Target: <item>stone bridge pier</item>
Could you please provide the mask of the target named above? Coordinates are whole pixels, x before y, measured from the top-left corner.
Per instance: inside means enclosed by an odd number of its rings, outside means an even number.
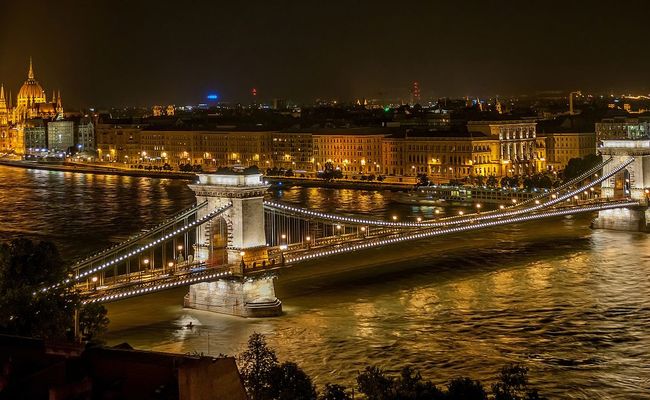
[[[263,317],[281,315],[282,305],[275,295],[273,275],[250,277],[245,277],[245,267],[254,263],[268,262],[263,197],[269,186],[263,182],[261,173],[233,172],[210,174],[200,174],[198,183],[188,185],[196,195],[197,205],[207,201],[207,205],[198,212],[197,218],[228,204],[233,204],[224,213],[197,228],[197,239],[195,247],[195,258],[210,265],[219,265],[226,264],[235,272],[231,278],[191,285],[184,301],[186,307],[245,317]]]
[[[633,208],[623,208],[600,211],[598,216],[592,224],[593,228],[634,231],[650,232],[650,210],[648,206],[650,195],[650,140],[616,139],[618,140],[604,140],[599,149],[604,158],[613,157],[612,161],[604,167],[603,173],[607,175],[616,166],[634,156],[634,161],[624,169],[602,183],[602,197],[617,199],[628,198],[639,201],[641,206]]]

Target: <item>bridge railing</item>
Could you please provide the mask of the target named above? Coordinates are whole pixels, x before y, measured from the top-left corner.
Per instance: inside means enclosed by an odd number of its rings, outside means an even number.
[[[233,272],[229,266],[225,265],[211,265],[203,263],[203,267],[193,269],[183,273],[160,275],[153,279],[137,282],[127,285],[100,288],[89,290],[84,293],[84,303],[103,303],[121,300],[127,298],[151,293],[172,288],[189,285],[201,282],[211,281],[222,278],[226,278],[233,275]]]

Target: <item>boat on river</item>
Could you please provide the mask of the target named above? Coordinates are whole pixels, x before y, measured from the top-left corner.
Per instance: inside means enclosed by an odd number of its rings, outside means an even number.
[[[482,203],[501,204],[513,202],[519,202],[527,200],[542,193],[539,189],[530,191],[514,188],[491,188],[479,186],[459,186],[434,185],[430,186],[421,186],[407,192],[399,192],[394,196],[393,200],[399,203],[405,204],[426,205],[435,205],[439,206],[448,205],[469,205],[475,203]]]

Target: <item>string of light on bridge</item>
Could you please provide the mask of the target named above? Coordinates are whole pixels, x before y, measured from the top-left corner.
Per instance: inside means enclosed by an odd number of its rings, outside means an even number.
[[[340,254],[352,251],[359,250],[411,240],[424,238],[442,235],[486,228],[514,223],[530,221],[545,218],[587,212],[638,205],[638,202],[628,201],[622,201],[590,206],[581,206],[563,210],[549,211],[542,213],[499,220],[470,224],[468,225],[408,234],[404,236],[378,240],[363,243],[330,250],[319,251],[312,253],[295,257],[286,256],[286,263],[298,262],[331,255]]]
[[[155,234],[179,221],[178,220],[194,213],[204,207],[208,204],[207,200],[202,203],[195,205],[187,209],[180,212],[174,216],[166,220],[150,229],[135,236],[126,241],[91,255],[82,260],[76,262],[73,266],[74,269],[79,269],[99,258],[103,257],[107,253],[120,251],[122,249],[127,247],[131,244],[141,240],[146,237]]]
[[[59,286],[77,282],[81,279],[92,274],[103,270],[129,258],[139,254],[151,248],[156,245],[161,243],[196,226],[200,225],[218,216],[232,206],[232,202],[228,204],[216,209],[202,217],[183,226],[165,235],[126,254],[122,255],[79,274],[71,279],[69,278],[58,284],[41,289],[41,293]]]
[[[95,298],[83,301],[83,304],[94,303],[101,303],[115,301],[134,296],[155,292],[161,290],[169,289],[174,287],[197,283],[204,281],[216,279],[232,275],[232,271],[226,271],[217,273],[190,278],[186,278],[179,281],[168,283],[160,284],[143,288],[135,289],[127,291]]]
[[[474,213],[460,216],[465,218],[454,217],[432,221],[404,222],[376,220],[330,214],[288,205],[265,201],[265,206],[283,211],[298,213],[312,217],[339,222],[345,222],[358,225],[381,226],[401,228],[432,227],[440,227],[447,226],[451,223],[456,224],[461,224],[477,220],[486,220],[500,218],[507,216],[515,216],[550,207],[563,201],[571,198],[598,184],[612,176],[634,161],[633,157],[615,168],[608,174],[599,177],[595,180],[586,185],[558,197],[555,190],[542,197],[549,197],[552,199],[543,203],[538,199],[534,201],[535,205],[531,207],[510,211],[499,210],[497,213],[486,214]]]

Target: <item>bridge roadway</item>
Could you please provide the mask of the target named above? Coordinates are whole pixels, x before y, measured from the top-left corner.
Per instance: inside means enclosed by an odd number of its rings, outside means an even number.
[[[283,251],[276,248],[269,250],[269,257],[278,256],[282,261],[271,266],[251,268],[252,261],[241,272],[229,265],[209,265],[205,263],[189,264],[171,271],[160,270],[135,273],[130,276],[120,276],[113,282],[95,287],[88,284],[81,290],[86,302],[106,303],[123,299],[201,282],[213,281],[218,279],[239,276],[254,276],[279,270],[318,258],[349,253],[382,246],[392,245],[403,242],[477,230],[556,217],[616,208],[638,206],[639,202],[628,200],[593,199],[556,206],[548,210],[537,210],[524,215],[506,216],[488,221],[474,220],[459,222],[450,222],[441,227],[414,227],[408,230],[384,228],[369,234],[357,235],[351,234],[341,235],[316,245],[310,244],[295,245]]]

